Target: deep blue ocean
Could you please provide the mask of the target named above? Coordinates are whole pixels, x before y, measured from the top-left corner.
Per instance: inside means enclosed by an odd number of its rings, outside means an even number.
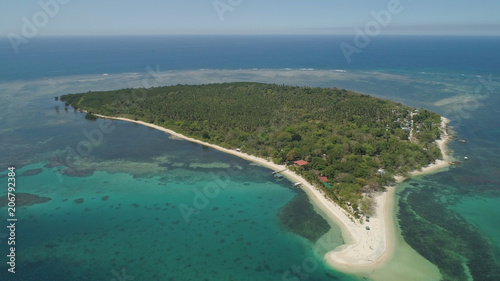
[[[452,141],[449,151],[460,164],[435,174],[415,178],[402,183],[398,190],[398,222],[402,236],[409,245],[438,268],[445,280],[500,280],[500,37],[439,37],[413,36],[377,37],[347,61],[338,45],[343,41],[352,44],[353,36],[137,36],[133,37],[43,37],[30,39],[16,55],[6,39],[0,41],[0,178],[4,183],[0,196],[7,194],[7,167],[16,166],[16,192],[37,195],[26,200],[36,204],[16,207],[16,275],[7,272],[8,236],[5,226],[0,228],[0,280],[361,280],[325,267],[321,260],[325,251],[310,241],[283,228],[278,219],[280,209],[296,199],[307,205],[308,201],[301,191],[291,189],[288,180],[276,181],[267,169],[200,145],[170,138],[168,134],[137,125],[119,121],[112,122],[108,131],[102,131],[103,123],[87,121],[81,113],[68,110],[53,97],[69,93],[143,86],[146,80],[150,86],[244,81],[345,88],[435,111],[451,120],[450,132],[467,142]],[[343,241],[337,226],[329,222],[331,229],[328,234],[330,247],[341,245]],[[82,141],[93,144],[84,156],[70,157],[71,151],[80,150]],[[7,209],[3,200],[0,204],[0,226],[6,225]],[[202,194],[215,185],[219,187],[215,193]],[[195,212],[186,215],[186,206]],[[78,172],[66,172],[75,166]]]
[[[1,80],[30,79],[85,74],[144,72],[145,66],[161,64],[161,70],[230,69],[239,69],[266,68],[270,69],[295,68],[366,70],[420,71],[484,75],[498,71],[498,55],[499,39],[495,37],[424,37],[418,36],[374,38],[369,45],[358,54],[351,55],[352,60],[349,64],[339,46],[342,41],[354,45],[352,36],[175,36],[159,37],[137,36],[135,37],[104,37],[34,38],[27,44],[21,45],[19,54],[15,54],[7,40],[0,41]]]

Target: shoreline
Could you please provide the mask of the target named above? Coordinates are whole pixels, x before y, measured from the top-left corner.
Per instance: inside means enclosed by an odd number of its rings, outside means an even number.
[[[369,223],[362,223],[356,222],[337,204],[325,197],[323,193],[299,175],[287,169],[282,174],[293,182],[301,182],[301,186],[315,206],[321,209],[328,218],[332,220],[340,227],[345,244],[333,249],[325,254],[324,261],[327,265],[339,271],[351,274],[370,274],[375,268],[379,268],[385,265],[394,252],[396,235],[393,214],[395,203],[395,193],[397,184],[406,179],[400,176],[396,177],[396,184],[387,188],[387,192],[380,192],[374,195],[375,209]],[[225,148],[189,137],[163,127],[153,124],[121,117],[111,117],[98,114],[93,114],[100,118],[130,122],[150,127],[167,133],[177,138],[204,145],[236,156],[253,162],[276,171],[286,169],[285,165],[279,165],[265,159],[234,150]],[[449,120],[441,116],[441,139],[436,141],[441,151],[444,160],[438,160],[434,163],[417,171],[410,173],[410,177],[431,173],[449,166],[449,157],[446,152],[446,144],[451,140],[446,128]],[[364,228],[369,225],[370,231]]]

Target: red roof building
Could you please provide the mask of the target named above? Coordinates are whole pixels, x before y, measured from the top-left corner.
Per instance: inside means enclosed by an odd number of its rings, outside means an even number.
[[[297,160],[299,161],[294,161],[294,164],[301,166],[304,166],[308,164],[308,162],[304,160]]]
[[[328,181],[328,178],[324,176],[320,177],[319,176],[320,181],[324,183]]]

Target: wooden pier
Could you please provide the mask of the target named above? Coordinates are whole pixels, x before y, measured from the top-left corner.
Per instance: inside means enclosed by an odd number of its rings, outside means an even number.
[[[279,171],[272,172],[272,175],[274,175],[278,173],[280,173],[287,170],[287,168],[283,169]]]

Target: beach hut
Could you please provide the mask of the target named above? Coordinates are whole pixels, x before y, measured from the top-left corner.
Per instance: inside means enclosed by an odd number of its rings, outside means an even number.
[[[324,176],[322,176],[318,178],[320,179],[319,180],[324,183],[328,181],[328,178]]]
[[[241,149],[240,148],[236,148],[235,151],[240,152],[241,152]]]
[[[300,166],[304,166],[308,164],[308,162],[304,160],[298,160],[293,162],[295,163],[293,164]]]

